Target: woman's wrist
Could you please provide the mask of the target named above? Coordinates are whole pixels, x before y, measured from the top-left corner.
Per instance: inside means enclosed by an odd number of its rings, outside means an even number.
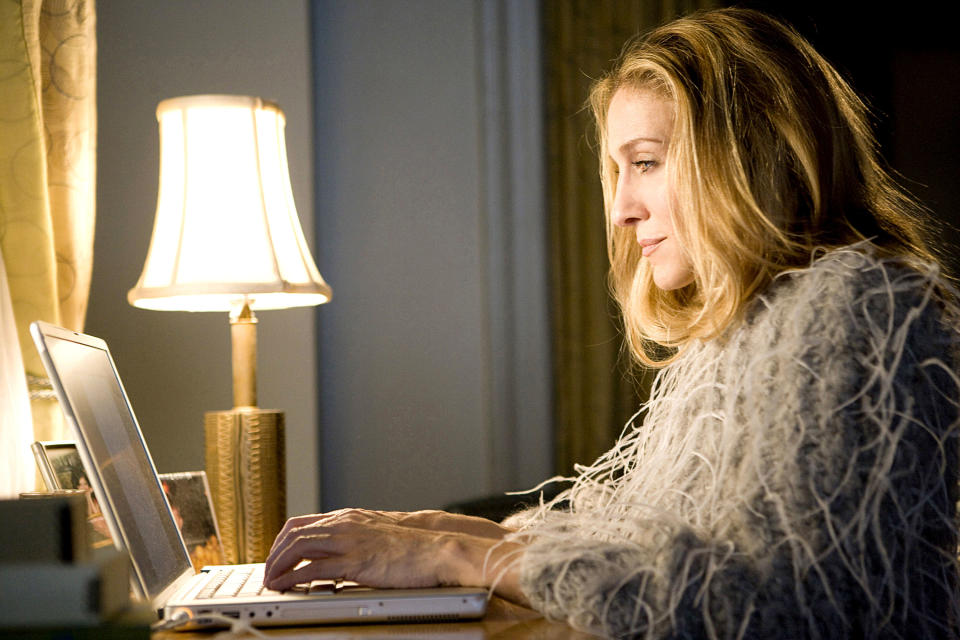
[[[451,586],[463,586],[493,588],[498,595],[517,603],[528,606],[528,602],[519,585],[519,560],[524,548],[522,544],[467,534],[449,534],[440,546],[437,574],[440,584]]]
[[[439,511],[416,511],[404,515],[397,521],[400,525],[437,531],[458,532],[487,538],[500,539],[512,530],[493,521],[483,518]]]

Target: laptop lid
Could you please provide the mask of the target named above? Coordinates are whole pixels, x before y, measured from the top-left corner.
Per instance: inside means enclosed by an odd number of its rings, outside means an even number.
[[[195,574],[190,559],[160,483],[152,460],[107,345],[103,340],[41,322],[33,322],[30,328],[33,339],[56,392],[92,485],[99,499],[107,504],[100,505],[116,545],[129,550],[136,586],[141,596],[159,608],[170,596]]]

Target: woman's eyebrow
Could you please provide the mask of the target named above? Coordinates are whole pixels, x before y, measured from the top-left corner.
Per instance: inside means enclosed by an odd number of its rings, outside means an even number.
[[[645,142],[663,145],[664,143],[663,139],[642,136],[638,136],[624,142],[618,147],[618,151],[622,153],[628,150],[639,143]]]

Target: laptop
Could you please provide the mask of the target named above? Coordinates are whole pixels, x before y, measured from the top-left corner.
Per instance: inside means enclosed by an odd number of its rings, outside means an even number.
[[[488,598],[484,588],[368,589],[352,583],[314,583],[315,588],[284,592],[251,589],[249,583],[236,594],[232,588],[227,596],[213,590],[218,583],[233,584],[236,578],[225,578],[224,573],[238,571],[262,576],[263,564],[206,567],[195,572],[107,345],[104,340],[40,322],[31,324],[31,334],[58,397],[116,546],[129,552],[135,593],[153,605],[161,618],[185,621],[184,628],[222,624],[215,617],[239,619],[256,626],[367,622],[436,621],[475,619],[484,616]]]

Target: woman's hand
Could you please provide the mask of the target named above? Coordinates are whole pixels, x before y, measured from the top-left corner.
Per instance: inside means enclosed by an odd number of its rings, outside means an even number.
[[[501,537],[510,530],[489,521],[439,512],[384,512],[357,510],[344,510],[327,514],[292,518],[286,524],[274,544],[266,564],[265,585],[281,591],[315,579],[349,579],[371,587],[404,588],[443,586],[492,586],[496,581],[496,591],[505,597],[521,603],[525,601],[516,583],[515,571],[507,570],[509,555],[522,551],[520,544],[502,542]]]
[[[265,584],[270,588],[282,590],[313,579],[348,579],[373,587],[428,587],[453,583],[444,573],[440,560],[449,534],[397,525],[393,517],[379,514],[373,517],[366,512],[340,512],[285,530],[285,534],[275,544],[266,565]],[[303,559],[310,563],[297,568]]]
[[[290,531],[309,525],[319,524],[323,522],[332,522],[339,518],[348,517],[355,522],[394,524],[406,527],[436,531],[457,532],[486,538],[501,539],[513,530],[488,519],[434,510],[428,510],[412,512],[382,511],[372,511],[360,509],[343,509],[325,514],[300,516],[288,519],[271,548],[271,553]]]

